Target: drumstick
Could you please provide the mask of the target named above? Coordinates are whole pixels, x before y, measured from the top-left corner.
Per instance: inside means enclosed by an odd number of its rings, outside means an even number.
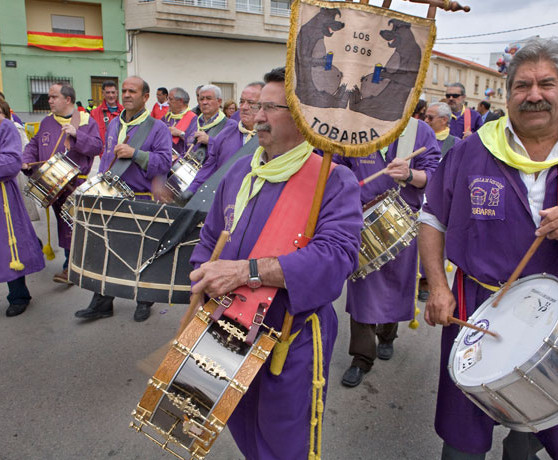
[[[49,160],[43,160],[45,161],[42,161],[27,163],[28,168],[29,167],[39,165],[44,163],[48,161]]]
[[[136,366],[143,372],[148,375],[153,375],[167,353],[173,341],[169,341],[160,347],[143,359],[136,362]],[[197,304],[199,303],[202,297],[202,294],[193,294],[190,300],[190,304],[188,310],[181,320],[180,326],[178,332],[175,337],[177,339],[194,316]],[[218,259],[223,248],[229,236],[229,232],[223,231],[220,236],[209,261],[214,261]]]
[[[187,311],[182,319],[179,331],[176,337],[180,336],[183,331],[193,318],[195,314],[198,305],[203,297],[203,292],[199,293],[195,293],[191,296],[190,303]],[[229,237],[230,233],[227,231],[223,230],[220,235],[215,247],[209,260],[211,262],[218,260],[223,249]]]
[[[54,148],[51,153],[50,157],[52,157],[55,153],[61,141],[61,140],[65,133],[64,131],[61,131],[60,135],[56,143]]]
[[[110,170],[114,164],[117,159],[118,159],[115,153],[114,157],[107,170]],[[127,144],[128,141],[130,137],[131,136],[127,135],[123,142],[123,144]]]
[[[460,326],[465,327],[481,332],[485,333],[492,336],[497,339],[500,339],[501,337],[498,333],[488,330],[467,322],[461,320],[453,317],[454,316],[448,316],[446,320],[450,323],[456,324]]]
[[[492,307],[497,307],[501,299],[509,289],[512,283],[516,281],[529,261],[545,238],[545,235],[541,235],[536,238],[506,283],[503,287],[495,300],[492,304]]]
[[[362,186],[370,182],[384,174],[388,171],[387,167],[367,177],[359,182],[359,185]],[[421,147],[405,158],[404,157],[404,161],[407,161],[426,151],[426,147]]]

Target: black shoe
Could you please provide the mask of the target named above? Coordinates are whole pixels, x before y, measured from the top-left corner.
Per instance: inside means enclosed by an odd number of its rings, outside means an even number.
[[[151,311],[151,306],[154,304],[151,302],[138,302],[137,305],[133,318],[135,322],[142,322],[148,319],[150,315]]]
[[[377,347],[377,357],[380,359],[384,360],[388,360],[392,358],[394,351],[393,343],[379,343]]]
[[[6,311],[6,315],[7,317],[11,317],[19,315],[23,313],[26,309],[29,304],[30,303],[27,303],[23,304],[10,304],[7,310]]]
[[[85,309],[80,310],[75,312],[75,317],[83,319],[88,319],[92,320],[109,317],[113,316],[113,297],[105,296],[95,293],[93,297],[89,306]]]
[[[365,371],[357,366],[352,365],[344,374],[342,380],[342,384],[347,387],[355,387],[359,385],[362,381],[367,371]]]

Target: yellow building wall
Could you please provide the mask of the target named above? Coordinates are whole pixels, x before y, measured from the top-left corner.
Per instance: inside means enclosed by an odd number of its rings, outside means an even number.
[[[51,15],[58,15],[84,17],[85,27],[85,35],[91,35],[102,36],[102,19],[101,6],[92,4],[77,3],[57,1],[37,0],[25,0],[26,4],[27,28],[28,31],[46,32],[52,32],[52,28]]]

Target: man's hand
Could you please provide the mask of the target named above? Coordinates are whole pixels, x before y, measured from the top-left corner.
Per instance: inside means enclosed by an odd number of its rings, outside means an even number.
[[[387,170],[386,174],[396,180],[403,181],[409,178],[410,172],[409,163],[401,158],[396,158],[387,166]]]
[[[134,148],[126,144],[117,144],[114,149],[114,153],[117,158],[132,158],[135,150]]]
[[[195,140],[196,138],[196,143],[208,144],[209,139],[209,135],[206,132],[202,131],[198,131],[194,134]]]
[[[473,134],[472,131],[465,131],[463,134],[463,139],[464,139],[472,135]]]
[[[170,126],[169,129],[170,132],[172,136],[176,136],[181,138],[184,136],[184,132],[180,130],[174,126]]]
[[[541,224],[535,233],[537,236],[541,236],[545,235],[548,239],[558,239],[558,206],[550,208],[540,211],[539,213],[542,218]]]
[[[72,125],[71,124],[67,124],[62,127],[61,130],[63,132],[67,135],[69,135],[75,137],[76,137],[77,132],[76,128]]]
[[[192,288],[192,293],[199,293],[204,292],[210,297],[215,298],[228,293],[240,286],[246,284],[249,278],[249,264],[248,260],[240,260],[236,261],[228,260],[218,260],[214,262],[207,262],[203,264],[197,269],[190,273],[190,279],[196,283]]]
[[[23,163],[21,169],[23,170],[27,170],[31,169],[28,163]]]
[[[441,324],[445,326],[449,325],[447,318],[448,316],[452,316],[456,307],[455,299],[449,287],[445,286],[441,286],[437,288],[431,289],[427,302],[424,316],[427,323],[432,326],[436,324]]]

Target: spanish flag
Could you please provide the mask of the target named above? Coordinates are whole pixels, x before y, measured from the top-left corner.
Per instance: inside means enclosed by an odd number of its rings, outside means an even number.
[[[33,46],[52,51],[103,51],[103,37],[101,36],[82,35],[42,32],[36,32],[28,31],[28,46]]]

